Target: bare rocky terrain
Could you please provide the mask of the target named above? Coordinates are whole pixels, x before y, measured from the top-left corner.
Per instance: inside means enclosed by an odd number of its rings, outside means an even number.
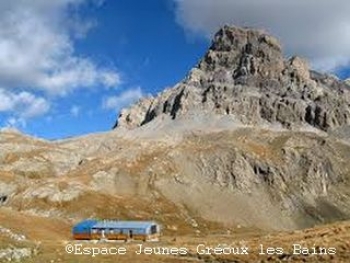
[[[229,115],[244,124],[259,125],[269,123],[279,124],[286,128],[290,128],[308,125],[324,131],[330,130],[340,126],[349,125],[350,121],[350,87],[347,81],[342,81],[333,76],[312,71],[305,60],[296,56],[287,59],[283,57],[282,48],[278,40],[263,31],[230,27],[223,27],[215,36],[211,46],[205,56],[183,81],[153,98],[142,99],[137,105],[123,111],[117,122],[117,126],[132,128],[141,126],[163,115],[168,115],[175,119],[182,115],[195,114],[196,111],[204,114],[213,113],[220,115]]]
[[[165,244],[190,245],[201,240],[227,242],[231,240],[248,239],[254,244],[265,239],[276,245],[303,239],[311,232],[310,241],[337,245],[340,252],[336,256],[324,258],[328,262],[347,262],[350,210],[350,89],[349,81],[342,81],[333,76],[312,71],[305,60],[298,57],[284,58],[281,45],[275,38],[260,30],[244,29],[225,26],[217,33],[209,50],[198,64],[182,82],[152,98],[146,98],[121,112],[113,131],[57,141],[48,141],[28,136],[14,130],[3,130],[0,134],[0,261],[13,257],[14,261],[23,254],[23,260],[40,260],[48,262],[59,254],[64,262],[71,262],[67,255],[63,255],[65,242],[70,242],[72,225],[83,218],[151,219],[159,221],[163,226]],[[198,258],[195,253],[191,256],[144,259],[143,262],[233,262],[226,258]],[[235,262],[279,262],[283,259],[273,255],[270,259],[248,258],[237,258]],[[298,257],[285,255],[289,262],[319,262],[323,257]]]

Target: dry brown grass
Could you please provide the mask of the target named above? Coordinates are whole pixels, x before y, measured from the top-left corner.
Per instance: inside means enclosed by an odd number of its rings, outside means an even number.
[[[1,208],[0,224],[10,228],[14,231],[27,235],[30,240],[41,241],[38,254],[29,259],[22,261],[26,263],[33,262],[76,262],[152,262],[156,263],[183,262],[215,262],[222,263],[235,262],[239,263],[258,262],[332,262],[336,263],[349,262],[350,258],[350,222],[343,222],[302,231],[282,232],[269,234],[247,229],[237,229],[227,234],[219,233],[215,234],[211,233],[196,235],[185,233],[176,236],[167,234],[161,238],[161,242],[153,243],[144,243],[143,246],[160,247],[186,247],[189,252],[186,256],[170,255],[136,255],[137,243],[105,243],[99,244],[71,241],[70,230],[72,225],[64,221],[51,218],[41,218],[30,216],[14,211]],[[64,251],[67,243],[72,244],[82,243],[84,247],[126,247],[128,251],[127,255],[98,256],[94,257],[68,254]],[[214,247],[220,244],[235,246],[245,244],[251,249],[249,255],[231,255],[227,256],[213,255],[197,255],[196,248],[199,243]],[[290,252],[293,243],[299,243],[305,246],[311,247],[315,245],[325,247],[335,247],[337,251],[336,255],[294,255]],[[269,256],[259,255],[259,248],[260,244],[271,247],[282,247],[285,251],[283,255],[273,255]],[[0,247],[10,245],[9,241],[0,236]],[[27,243],[21,245],[34,248],[34,244]],[[21,246],[18,244],[11,243],[12,245]]]
[[[0,208],[0,225],[10,229],[17,233],[25,234],[34,245],[37,240],[41,242],[40,253],[29,260],[22,262],[50,262],[51,260],[63,262],[240,262],[280,262],[284,260],[288,262],[350,262],[350,222],[344,222],[303,231],[268,233],[254,229],[230,228],[218,223],[209,222],[202,219],[193,212],[185,211],[169,201],[154,189],[150,189],[154,196],[128,195],[110,195],[92,191],[87,187],[81,196],[70,202],[53,203],[48,200],[36,199],[22,201],[16,198],[10,201],[13,209]],[[112,219],[125,219],[148,220],[153,219],[161,223],[164,228],[162,241],[151,246],[173,246],[178,247],[185,246],[192,252],[185,257],[171,256],[136,256],[131,253],[124,256],[101,256],[94,258],[68,255],[64,251],[65,242],[71,242],[71,228],[78,220],[89,217]],[[251,130],[246,129],[231,134],[223,133],[213,134],[206,136],[191,137],[171,150],[193,154],[213,152],[235,148],[256,155],[259,159],[279,162],[279,152],[290,138],[283,134],[273,134],[266,131],[256,134]],[[94,173],[116,167],[122,171],[137,177],[159,161],[166,174],[170,175],[176,172],[166,157],[169,150],[165,147],[140,147],[140,145],[130,144],[136,154],[132,158],[118,157],[113,159],[103,158],[90,159],[66,175],[58,178],[44,178],[51,182],[57,183],[59,190],[65,190],[69,183],[74,181],[88,185]],[[200,243],[215,246],[219,244],[235,244],[243,240],[247,241],[248,246],[256,249],[248,256],[198,256],[195,252],[196,246]],[[338,253],[333,256],[299,256],[291,255],[290,251],[291,245],[296,242],[302,242],[306,245],[333,246],[337,248]],[[257,250],[260,244],[275,247],[283,247],[286,252],[282,255],[264,256],[258,255]],[[59,218],[34,216],[27,213],[30,208],[39,211],[48,211],[52,209],[61,214]],[[22,246],[0,235],[0,247],[13,246]],[[15,179],[14,173],[0,172],[1,180],[9,183]],[[188,220],[189,216],[197,221],[199,227],[193,227]],[[7,162],[14,162],[20,155],[9,155]],[[22,157],[28,158],[41,153],[33,151]],[[126,244],[130,250],[135,250],[136,244]],[[342,155],[346,156],[347,147],[342,146]],[[334,144],[335,153],[339,147]],[[31,243],[22,245],[31,246]],[[117,153],[111,151],[110,155]]]
[[[10,183],[14,181],[16,176],[13,172],[5,171],[0,171],[0,177],[2,182],[6,183]]]

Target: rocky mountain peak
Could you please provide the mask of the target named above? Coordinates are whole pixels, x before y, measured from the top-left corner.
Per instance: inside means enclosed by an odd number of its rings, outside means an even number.
[[[265,31],[259,30],[233,27],[225,26],[217,32],[217,33],[214,37],[212,44],[208,52],[200,63],[198,68],[207,71],[216,71],[221,69],[232,70],[232,76],[236,79],[249,75],[258,75],[262,77],[276,77],[282,70],[284,66],[283,61],[282,49],[279,41],[275,38],[269,35]]]
[[[130,108],[122,111],[117,122],[119,127],[134,128],[144,125],[161,116],[169,116],[173,119],[189,115],[193,116],[213,114],[219,116],[229,115],[244,125],[277,124],[287,128],[311,126],[324,131],[350,124],[350,91],[349,82],[342,81],[330,75],[311,71],[307,61],[297,56],[284,59],[281,45],[277,39],[262,30],[224,26],[215,35],[209,49],[196,67],[192,69],[184,80],[172,88],[165,90],[154,98],[143,99]]]
[[[219,51],[230,51],[234,49],[238,50],[242,50],[247,53],[254,54],[255,47],[259,45],[263,45],[267,44],[268,47],[271,48],[280,53],[282,52],[281,44],[279,42],[276,38],[268,34],[265,30],[261,30],[252,28],[243,28],[231,26],[226,25],[219,30],[215,35],[213,39],[213,43],[211,49]]]

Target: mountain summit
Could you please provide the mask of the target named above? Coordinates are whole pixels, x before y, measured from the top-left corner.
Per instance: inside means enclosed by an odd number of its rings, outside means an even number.
[[[328,131],[338,127],[350,124],[350,89],[349,82],[342,81],[333,76],[312,71],[306,61],[299,57],[284,58],[281,45],[277,39],[261,30],[241,28],[225,26],[216,33],[208,51],[195,68],[193,68],[185,79],[173,87],[162,92],[155,97],[142,99],[130,108],[122,111],[117,121],[117,126],[132,129],[146,124],[162,116],[169,116],[173,119],[183,116],[209,113],[221,116],[228,115],[243,124],[254,125],[278,124],[286,128],[293,128],[311,126],[324,131]]]

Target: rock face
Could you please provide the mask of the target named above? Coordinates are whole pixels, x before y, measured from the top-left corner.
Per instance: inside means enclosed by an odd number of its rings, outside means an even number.
[[[251,224],[261,227],[294,228],[309,226],[317,223],[348,218],[350,214],[350,203],[348,187],[350,176],[349,156],[350,148],[344,141],[349,141],[350,107],[350,90],[349,81],[342,81],[333,76],[311,70],[307,61],[299,57],[284,58],[281,45],[278,40],[263,31],[224,26],[215,36],[209,50],[183,81],[153,97],[143,99],[128,109],[124,109],[117,120],[116,131],[126,130],[138,136],[147,131],[153,132],[155,138],[165,134],[178,135],[181,126],[189,127],[190,135],[171,146],[167,154],[160,156],[161,164],[153,160],[149,161],[149,170],[139,171],[141,178],[147,177],[149,173],[158,175],[152,186],[168,199],[177,204],[185,204],[206,219],[223,222],[237,222],[242,225]],[[169,143],[176,136],[168,136]],[[200,131],[194,136],[193,131]]]
[[[184,115],[198,112],[222,115],[231,115],[244,124],[280,124],[287,128],[309,125],[324,131],[330,130],[350,123],[350,89],[349,82],[341,81],[331,76],[311,71],[306,61],[298,57],[283,59],[281,46],[278,40],[263,31],[225,26],[215,36],[211,46],[205,56],[183,81],[174,87],[164,91],[154,98],[147,98],[140,101],[129,109],[123,110],[118,119],[116,126],[132,129],[146,124],[163,115],[167,115],[174,119]]]
[[[212,133],[204,136],[190,136],[166,157],[178,170],[172,177],[167,174],[158,177],[156,184],[157,189],[176,203],[184,203],[206,218],[216,221],[230,222],[235,221],[243,226],[252,221],[254,225],[264,228],[270,225],[287,228],[304,227],[319,222],[324,222],[334,219],[346,219],[350,210],[349,190],[345,190],[349,178],[350,166],[346,163],[349,158],[350,148],[333,141],[312,134],[288,132],[278,133],[246,129],[233,132]],[[337,190],[340,185],[344,185],[344,190]]]

